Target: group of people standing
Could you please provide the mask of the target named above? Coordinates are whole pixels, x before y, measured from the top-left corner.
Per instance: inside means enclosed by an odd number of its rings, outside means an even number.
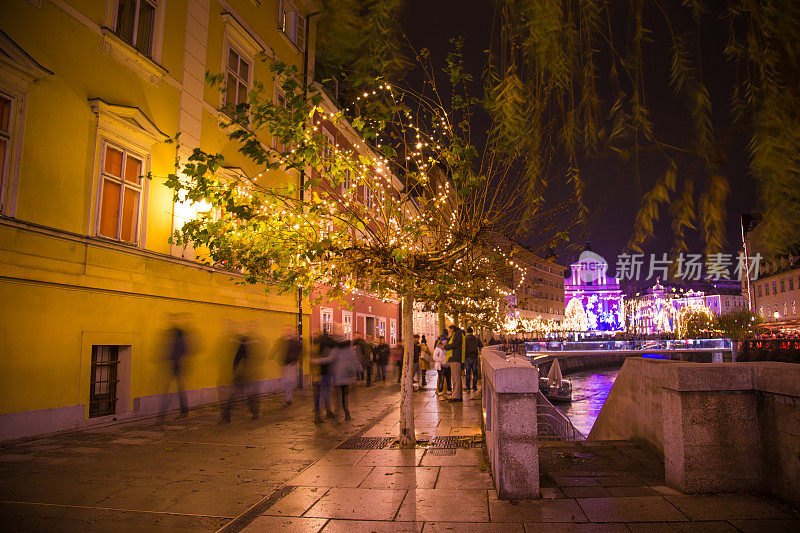
[[[466,390],[477,391],[477,382],[480,377],[479,356],[484,343],[473,333],[473,329],[469,326],[465,331],[452,324],[442,334],[437,340],[430,360],[437,373],[437,394],[443,397],[447,397],[450,402],[463,402],[463,392],[462,373],[466,375]]]
[[[323,423],[323,416],[330,419],[337,419],[331,408],[331,395],[335,393],[339,396],[345,420],[351,419],[348,403],[350,388],[357,380],[364,380],[367,387],[374,381],[386,381],[390,361],[395,361],[397,368],[397,383],[401,378],[402,372],[403,349],[402,345],[391,348],[381,336],[374,344],[359,334],[353,342],[346,338],[341,331],[324,331],[315,338],[315,349],[312,358],[312,381],[314,389],[315,423]],[[480,376],[479,357],[483,344],[470,327],[463,330],[452,324],[436,340],[432,351],[424,335],[414,335],[414,379],[420,389],[427,387],[427,372],[433,368],[437,373],[437,396],[452,402],[463,402],[463,378],[466,374],[466,390],[476,391]],[[292,369],[284,380],[289,384],[299,346],[294,343],[287,343],[287,357],[286,366]],[[291,388],[286,388],[286,403],[291,404]]]

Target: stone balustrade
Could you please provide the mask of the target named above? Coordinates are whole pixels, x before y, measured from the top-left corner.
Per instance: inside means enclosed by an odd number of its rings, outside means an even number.
[[[483,348],[481,355],[483,398],[483,423],[494,482],[499,498],[506,499],[535,498],[540,497],[537,420],[538,371],[524,356],[511,356],[507,358],[505,353],[495,346]]]
[[[665,464],[665,480],[668,485],[685,493],[759,492],[778,496],[796,505],[800,502],[800,365],[774,362],[706,364],[636,358],[628,358],[625,363],[589,436],[589,440],[634,440],[661,454]]]

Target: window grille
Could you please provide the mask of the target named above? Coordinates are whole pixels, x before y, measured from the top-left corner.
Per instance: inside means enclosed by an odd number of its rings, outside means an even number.
[[[89,418],[112,415],[116,413],[119,354],[119,346],[109,345],[93,345],[92,350],[91,373],[89,408]]]

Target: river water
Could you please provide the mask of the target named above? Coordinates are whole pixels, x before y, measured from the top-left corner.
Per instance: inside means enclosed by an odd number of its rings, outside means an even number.
[[[598,369],[581,372],[571,373],[563,377],[572,382],[572,395],[573,401],[569,403],[554,403],[555,406],[571,420],[573,424],[584,436],[588,435],[608,395],[619,372],[620,368]]]

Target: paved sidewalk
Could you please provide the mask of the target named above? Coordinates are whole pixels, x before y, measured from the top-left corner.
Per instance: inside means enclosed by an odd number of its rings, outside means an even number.
[[[310,393],[304,392],[290,409],[281,408],[279,395],[264,398],[261,420],[251,421],[242,405],[230,425],[217,426],[218,412],[206,408],[185,419],[160,426],[144,421],[27,442],[0,448],[0,524],[9,531],[158,531],[213,530],[224,526],[228,531],[369,532],[429,532],[452,531],[512,533],[526,531],[800,531],[799,513],[775,500],[753,495],[684,496],[664,486],[663,465],[652,455],[627,442],[541,444],[542,499],[513,502],[498,500],[480,447],[446,449],[422,446],[403,451],[385,442],[398,434],[398,386],[391,384],[365,389],[360,384],[352,395],[353,422],[315,426],[311,421]],[[480,394],[465,392],[465,402],[453,404],[439,400],[431,389],[415,392],[416,431],[419,439],[480,436]],[[380,449],[352,449],[375,444]]]

